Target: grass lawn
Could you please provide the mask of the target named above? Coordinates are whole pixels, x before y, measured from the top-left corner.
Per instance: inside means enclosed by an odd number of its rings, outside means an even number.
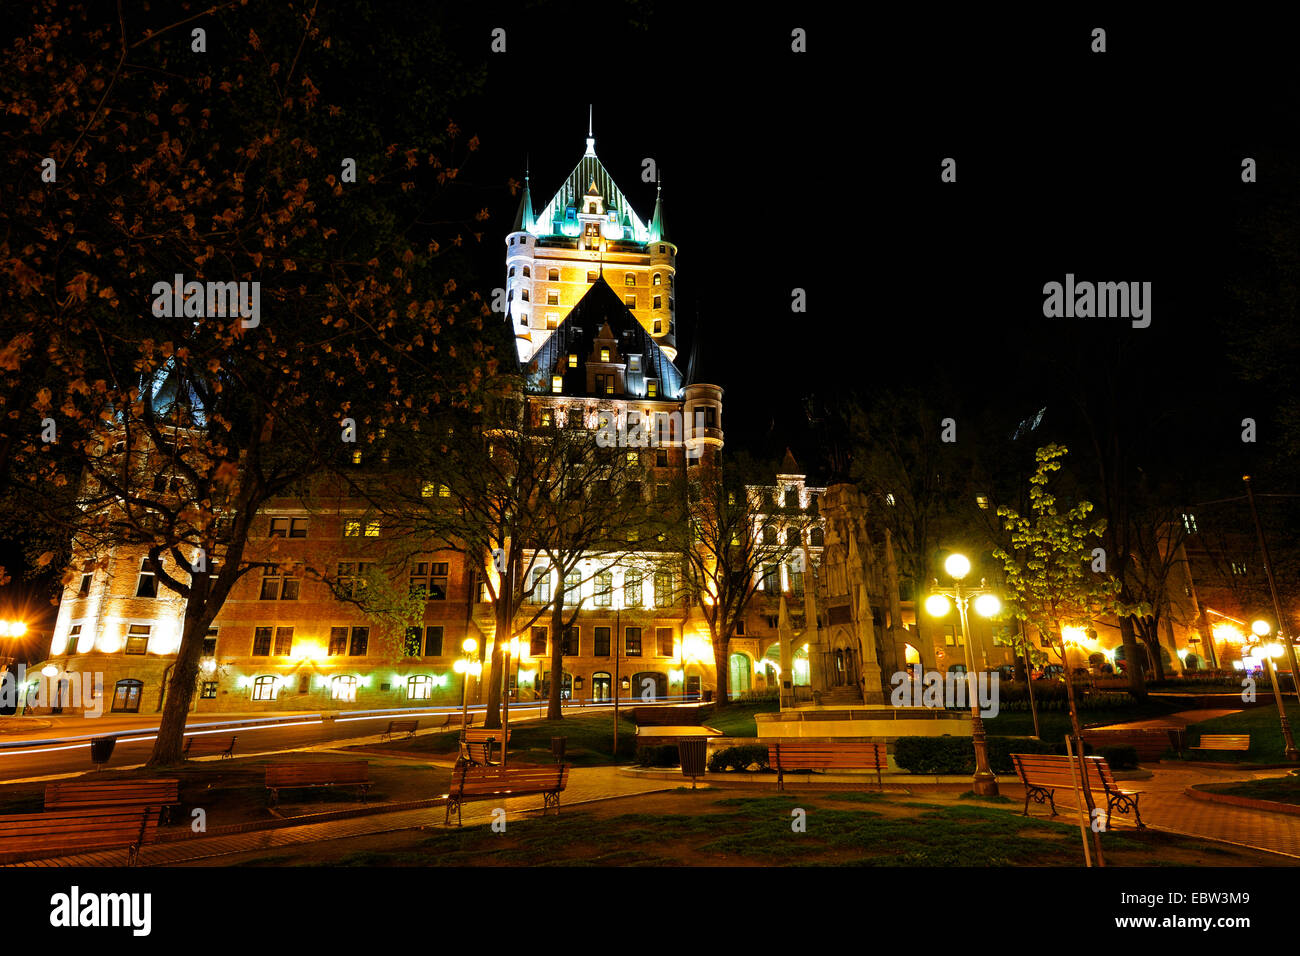
[[[737,702],[720,711],[716,710],[704,720],[705,724],[720,731],[725,735],[736,737],[754,737],[758,734],[754,715],[758,713],[778,712],[780,708],[778,700]]]
[[[1224,794],[1296,805],[1300,805],[1300,776],[1285,776],[1264,779],[1209,785],[1202,785],[1197,789]]]
[[[79,780],[89,782],[154,778],[179,778],[181,806],[173,809],[171,825],[162,828],[189,827],[196,807],[205,810],[208,829],[234,824],[275,819],[268,807],[268,792],[265,787],[265,766],[272,760],[264,757],[191,762],[164,770],[137,769],[126,771],[107,770],[83,775]],[[368,757],[372,785],[366,797],[366,804],[431,799],[449,791],[450,770],[410,761]],[[354,787],[324,787],[281,791],[277,812],[284,818],[360,805],[361,801]],[[46,783],[0,785],[0,813],[42,812]],[[294,754],[275,756],[275,763],[337,762],[346,758],[336,754]]]
[[[1168,714],[1187,709],[1187,704],[1160,698],[1152,698],[1143,703],[1135,701],[1128,707],[1080,711],[1079,717],[1082,726],[1158,718]],[[1028,711],[1006,711],[984,721],[988,734],[1002,736],[1030,736],[1034,732],[1032,714]],[[1061,742],[1071,728],[1068,710],[1054,711],[1039,711],[1040,736],[1044,741]]]
[[[1203,734],[1250,734],[1250,750],[1244,752],[1234,751],[1188,751],[1186,756],[1189,761],[1237,762],[1248,763],[1285,763],[1285,747],[1276,704],[1266,706],[1255,706],[1234,714],[1188,726],[1188,745],[1196,745]],[[1293,730],[1300,725],[1300,706],[1291,700],[1285,707]]]
[[[789,795],[755,791],[727,792],[678,790],[566,808],[559,817],[510,817],[505,832],[494,833],[488,824],[455,829],[411,830],[246,853],[221,859],[222,865],[297,866],[961,866],[1083,866],[1078,826],[1022,816],[1015,809],[970,804],[955,795],[936,795],[921,801],[906,795],[846,792]],[[1285,860],[1255,851],[1215,845],[1162,833],[1124,829],[1103,835],[1108,866],[1239,866],[1282,865]],[[804,811],[805,832],[793,830],[794,810]]]

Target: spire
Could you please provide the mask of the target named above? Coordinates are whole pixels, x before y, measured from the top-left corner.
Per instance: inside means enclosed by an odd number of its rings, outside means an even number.
[[[685,384],[690,385],[697,384],[697,376],[700,370],[699,357],[702,348],[701,323],[697,307],[696,312],[694,330],[690,355],[688,359],[685,377]]]
[[[586,143],[586,151],[585,155],[594,157],[596,155],[594,147],[593,118],[593,107],[589,103],[589,125]]]
[[[779,474],[796,476],[804,474],[799,469],[799,467],[790,449],[787,447]]]
[[[534,217],[529,187],[529,172],[526,158],[526,174],[520,202],[512,227],[511,232],[532,231],[534,223]]]
[[[669,241],[664,222],[661,193],[662,187],[661,182],[657,182],[656,193],[656,200],[650,228],[650,241]]]

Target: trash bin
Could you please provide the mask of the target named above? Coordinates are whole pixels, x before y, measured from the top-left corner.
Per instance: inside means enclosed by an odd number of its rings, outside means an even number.
[[[90,746],[91,750],[91,758],[97,769],[102,769],[102,766],[108,762],[114,749],[116,741],[115,737],[109,736],[92,739]]]
[[[678,740],[679,757],[683,774],[692,777],[692,789],[696,788],[696,778],[705,773],[707,750],[707,737],[685,737]]]
[[[557,763],[563,763],[566,751],[567,740],[567,736],[551,737],[551,751]]]

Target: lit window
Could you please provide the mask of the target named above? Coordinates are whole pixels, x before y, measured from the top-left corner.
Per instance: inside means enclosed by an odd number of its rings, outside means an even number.
[[[603,572],[596,576],[594,588],[594,605],[598,607],[610,607],[612,603],[613,583],[613,575],[609,572]]]
[[[653,333],[657,335],[662,332],[662,323],[660,319],[655,319],[653,323]]]
[[[559,319],[558,313],[547,313],[546,317],[547,329],[550,330],[554,330],[558,327]]]
[[[543,409],[540,414],[540,422],[543,427],[551,427],[553,423],[553,412],[549,409]]]
[[[449,486],[445,484],[439,485],[438,496],[441,498],[450,498],[451,494]]]
[[[594,283],[597,279],[597,271],[587,271],[587,283]]]
[[[550,306],[555,306],[559,305],[559,295],[558,291],[548,291],[546,304]]]
[[[673,577],[671,572],[657,572],[654,578],[655,600],[656,607],[667,607],[673,605]]]
[[[651,398],[657,397],[657,382],[654,380],[647,380],[646,384],[647,386],[647,396]]]
[[[361,521],[353,519],[349,519],[344,521],[344,537],[357,537],[361,536]]]
[[[151,630],[151,625],[133,624],[129,625],[125,648],[125,653],[133,655],[143,655],[147,653],[147,648]]]
[[[532,573],[532,587],[531,598],[533,602],[544,604],[550,602],[550,576],[548,568],[535,568]]]
[[[432,677],[425,675],[407,677],[407,699],[412,700],[430,700],[432,696],[432,690],[433,686]]]
[[[887,493],[885,497],[886,497],[886,501],[889,506],[894,506],[896,502],[893,493]]]
[[[983,510],[988,510],[989,506],[989,500],[987,496],[983,495],[977,495],[976,499],[978,507]]]
[[[358,449],[353,451],[351,455],[351,463],[354,465],[360,465],[362,462],[362,451]]]
[[[630,608],[638,608],[642,606],[643,598],[643,573],[639,570],[629,570],[624,576],[624,597],[626,606]]]
[[[640,356],[629,356],[629,367],[630,371],[640,371]]]
[[[275,700],[278,683],[276,677],[267,675],[263,675],[255,679],[253,686],[253,692],[252,699],[256,701],[271,700]]]
[[[349,675],[337,675],[331,679],[331,699],[346,702],[356,702],[357,677]]]
[[[365,533],[365,537],[376,537],[380,536],[380,523],[376,520],[372,520],[366,524]]]
[[[560,272],[558,268],[551,268],[548,272],[548,281],[560,281]]]
[[[563,389],[563,377],[560,375],[556,375],[552,377],[552,392],[555,394],[560,394]]]
[[[576,368],[578,364],[578,357],[576,353],[569,353],[568,358],[568,366],[571,368]]]
[[[634,273],[625,273],[625,286],[635,286],[636,282],[636,278]]]
[[[629,309],[635,309],[637,304],[636,295],[625,295],[624,300],[625,306]]]
[[[421,498],[431,498],[434,496],[437,486],[435,482],[427,481],[422,483],[421,488]]]
[[[413,562],[409,578],[409,593],[411,597],[421,597],[425,600],[446,600],[447,592],[449,566],[447,562]]]
[[[653,286],[661,286],[661,274],[657,272],[653,274]]]
[[[600,350],[600,361],[607,364],[610,360],[610,353],[609,349],[605,348]]]

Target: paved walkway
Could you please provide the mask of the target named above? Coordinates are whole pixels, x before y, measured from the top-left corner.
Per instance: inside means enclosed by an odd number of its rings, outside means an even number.
[[[200,865],[223,865],[222,857],[253,851],[423,827],[444,829],[445,807],[440,803],[435,806],[290,827],[148,845],[141,849],[140,861],[143,866],[165,866],[196,862]],[[615,767],[573,768],[568,786],[561,798],[561,808],[619,797],[672,789],[681,784],[660,780],[638,780],[620,775]],[[527,811],[541,811],[542,797],[538,795],[497,801],[483,801],[466,804],[461,814],[465,826],[489,823],[493,809],[504,805],[509,819]],[[125,866],[127,861],[125,848],[15,864],[19,866]]]
[[[1190,725],[1242,712],[1240,707],[1235,709],[1198,709],[1178,712],[1161,717],[1107,725],[1090,729],[1159,728],[1171,727],[1176,728],[1185,728]]]

